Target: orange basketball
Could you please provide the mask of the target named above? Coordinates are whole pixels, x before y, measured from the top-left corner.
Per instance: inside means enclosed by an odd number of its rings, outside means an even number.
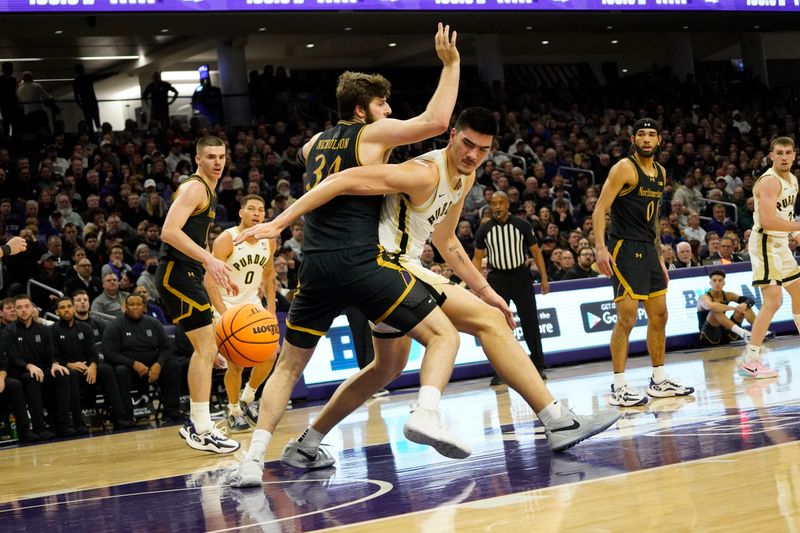
[[[279,342],[279,327],[276,319],[273,314],[257,305],[249,303],[229,307],[216,324],[216,342],[220,353],[230,361],[235,364],[242,367],[252,367],[268,361],[274,362]]]

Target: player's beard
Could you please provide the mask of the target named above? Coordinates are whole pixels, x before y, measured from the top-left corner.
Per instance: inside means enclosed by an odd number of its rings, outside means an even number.
[[[657,148],[655,147],[649,152],[645,151],[643,148],[636,144],[634,144],[634,148],[637,155],[642,158],[654,158],[657,152]]]

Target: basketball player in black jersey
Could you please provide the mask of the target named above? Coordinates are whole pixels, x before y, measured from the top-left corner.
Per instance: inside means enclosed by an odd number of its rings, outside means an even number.
[[[598,253],[597,262],[602,273],[611,278],[614,289],[617,319],[611,338],[611,349],[614,378],[609,404],[621,407],[644,405],[648,402],[648,397],[628,384],[624,373],[628,355],[629,336],[638,319],[638,303],[642,301],[648,318],[647,343],[653,367],[653,372],[647,392],[652,397],[686,396],[694,392],[694,388],[685,386],[666,376],[664,368],[665,344],[665,331],[667,319],[666,294],[669,277],[661,253],[658,227],[659,221],[659,203],[662,196],[666,177],[665,169],[653,160],[661,141],[657,121],[644,117],[634,124],[631,140],[635,154],[621,160],[612,167],[597,203],[593,218]],[[610,209],[611,225],[608,234],[608,247],[604,241],[606,233],[606,214]]]
[[[396,376],[394,365],[381,362],[403,357],[392,340],[407,333],[427,347],[421,370],[419,400],[406,424],[405,434],[419,443],[433,445],[441,454],[459,459],[471,453],[468,447],[442,427],[438,411],[439,398],[450,377],[459,343],[458,333],[422,284],[379,247],[378,224],[382,201],[380,197],[342,196],[305,215],[304,258],[299,274],[299,286],[286,322],[287,332],[283,350],[262,394],[258,423],[249,449],[232,481],[235,486],[262,486],[263,456],[270,438],[282,416],[294,386],[311,357],[319,338],[325,335],[334,318],[350,305],[360,309],[375,326],[375,360],[337,389],[334,398],[355,409],[375,392],[368,383]],[[418,142],[446,132],[456,100],[460,68],[455,31],[450,38],[448,27],[439,26],[435,39],[436,51],[443,64],[440,82],[424,113],[405,121],[390,119],[389,84],[382,76],[347,72],[338,79],[337,96],[341,122],[311,139],[302,149],[307,168],[306,187],[308,191],[329,175],[350,167],[385,163],[392,147]],[[305,456],[311,469],[329,466],[336,462],[326,450],[316,448],[323,435],[309,429],[289,452]],[[257,225],[240,233],[235,242],[260,236],[264,225]]]
[[[213,364],[217,355],[210,300],[204,286],[204,276],[208,276],[219,286],[230,292],[238,293],[238,288],[230,280],[226,263],[214,257],[208,249],[207,236],[215,215],[216,199],[215,189],[225,166],[226,148],[221,138],[206,135],[197,142],[196,152],[197,172],[179,186],[167,214],[161,235],[163,243],[156,275],[160,296],[174,322],[182,326],[194,349],[189,366],[188,379],[191,401],[191,418],[178,432],[193,449],[230,454],[239,448],[239,443],[226,437],[217,431],[210,417],[209,404]]]

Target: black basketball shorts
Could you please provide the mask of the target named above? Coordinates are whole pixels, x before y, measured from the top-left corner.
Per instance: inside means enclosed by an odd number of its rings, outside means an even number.
[[[209,298],[203,283],[204,271],[201,266],[182,261],[160,260],[156,274],[160,297],[173,323],[181,325],[186,332],[191,331],[212,324],[212,309]]]
[[[396,262],[378,245],[370,245],[358,248],[319,253],[306,254],[298,274],[298,290],[292,302],[286,324],[287,330],[286,339],[292,344],[301,348],[312,348],[327,331],[334,319],[347,307],[353,306],[361,310],[373,324],[384,324],[402,332],[410,331],[436,307],[436,303],[422,283]]]
[[[667,291],[667,282],[660,261],[660,257],[653,242],[633,241],[619,239],[611,243],[612,255],[615,264],[612,264],[613,275],[612,280],[616,302],[627,296],[635,300],[645,301],[658,296],[665,295]]]

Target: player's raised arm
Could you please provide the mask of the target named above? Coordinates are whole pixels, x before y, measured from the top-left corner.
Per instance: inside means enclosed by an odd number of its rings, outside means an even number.
[[[451,34],[449,25],[439,23],[435,39],[436,52],[443,65],[439,83],[424,112],[416,117],[407,120],[385,119],[376,121],[368,125],[364,130],[361,141],[363,150],[369,150],[371,145],[377,145],[377,149],[383,152],[387,149],[417,142],[439,135],[447,130],[456,102],[458,91],[460,72],[460,55],[456,46],[457,34],[454,30]]]
[[[781,191],[781,186],[778,179],[770,176],[764,176],[759,183],[759,217],[761,228],[766,231],[786,231],[787,233],[800,231],[800,222],[790,221],[778,217],[775,208],[779,196]]]
[[[627,160],[621,160],[613,166],[603,187],[592,217],[595,236],[595,245],[598,254],[597,263],[601,272],[608,277],[612,276],[611,264],[613,260],[607,248],[605,239],[606,231],[606,216],[609,211],[614,200],[625,186],[629,186],[637,180],[636,173],[631,163]]]

